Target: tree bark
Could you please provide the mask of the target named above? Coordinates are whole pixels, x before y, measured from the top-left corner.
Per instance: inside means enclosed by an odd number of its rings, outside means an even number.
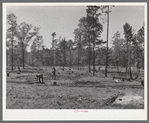
[[[131,66],[131,53],[129,49],[129,68],[130,72],[129,70],[130,74],[130,79],[132,79],[132,75]],[[130,44],[129,42],[129,46],[130,48]]]
[[[93,76],[95,76],[95,40],[93,43]]]
[[[33,50],[32,53],[32,68],[34,64],[33,63]]]
[[[106,62],[105,73],[105,77],[107,77],[107,72],[108,60],[108,39],[109,27],[109,7],[108,5],[107,16],[107,45],[106,58]]]
[[[53,47],[52,45],[54,54],[52,55],[54,55],[53,60],[53,66],[55,66],[55,46],[54,39],[54,35],[52,41],[53,39]]]
[[[72,54],[72,61],[71,59],[72,63],[71,65],[73,68],[73,51]]]
[[[65,52],[65,47],[64,49],[64,61],[63,70],[64,68],[64,67],[66,64]]]
[[[79,44],[78,46],[78,71],[79,69]]]
[[[119,72],[119,61],[117,61],[117,72]]]
[[[70,69],[71,67],[71,49],[70,51]]]
[[[38,67],[40,65],[40,61],[39,50],[39,45],[38,47]]]
[[[57,57],[56,52],[57,52],[55,48],[55,66],[57,66]]]
[[[91,72],[90,61],[90,39],[89,42],[89,74]]]
[[[24,70],[24,48],[23,39],[22,41],[22,58],[23,68]]]
[[[128,36],[127,38],[127,56],[126,69],[126,74],[128,71]]]
[[[13,71],[13,30],[12,33],[12,65],[11,68],[12,66],[11,70]]]

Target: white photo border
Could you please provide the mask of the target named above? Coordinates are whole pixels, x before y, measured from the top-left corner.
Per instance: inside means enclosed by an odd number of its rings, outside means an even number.
[[[3,120],[6,121],[14,121],[12,120],[19,121],[34,121],[32,120],[41,121],[45,121],[49,120],[53,121],[59,121],[66,120],[64,121],[71,120],[121,120],[147,120],[147,3],[145,2],[108,2],[104,3],[102,2],[98,2],[88,3],[82,2],[84,3],[3,3],[2,7],[3,13],[2,15],[3,19],[2,23],[3,27],[3,60],[2,64],[3,70],[2,69],[3,77],[2,89],[3,95],[2,101],[3,115]],[[124,109],[120,110],[114,109],[111,110],[107,109],[97,109],[99,110],[93,109],[85,109],[89,112],[80,112],[76,113],[74,109],[61,110],[55,109],[18,109],[20,110],[12,109],[6,109],[6,38],[5,40],[6,34],[6,11],[7,7],[12,6],[39,6],[37,5],[44,6],[75,6],[94,5],[107,5],[136,6],[144,6],[145,12],[145,19],[144,17],[145,23],[145,56],[144,54],[145,60],[145,73],[144,80],[145,78],[144,93],[144,109]]]

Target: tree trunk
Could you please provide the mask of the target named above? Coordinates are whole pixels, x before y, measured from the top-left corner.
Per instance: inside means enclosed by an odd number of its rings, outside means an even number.
[[[65,47],[64,49],[64,61],[63,70],[64,68],[64,67],[66,64],[65,52]]]
[[[71,67],[71,49],[70,51],[70,69]]]
[[[60,66],[61,67],[62,67],[62,63],[63,63],[61,59]]]
[[[109,27],[109,7],[108,5],[107,16],[107,45],[106,58],[106,62],[105,73],[105,77],[107,77],[107,72],[108,60],[108,39]]]
[[[12,65],[11,68],[12,66],[11,70],[13,70],[13,31],[12,34]]]
[[[64,70],[64,62],[63,64],[63,72]]]
[[[32,68],[34,64],[33,63],[33,51],[32,54]]]
[[[141,66],[140,66],[144,71],[144,55],[143,48],[141,50],[141,56],[142,60],[139,62],[141,62]],[[142,48],[143,47],[143,43],[140,44],[142,44]]]
[[[30,54],[27,54],[28,56],[27,55],[28,59],[28,64],[30,67]]]
[[[56,64],[55,65],[56,57],[55,57],[55,48],[54,48],[54,67]],[[54,46],[55,47],[55,46]]]
[[[122,55],[120,53],[120,49],[118,55],[119,53],[118,59],[119,57],[119,59],[117,63],[118,73],[119,71],[119,65],[120,61],[119,63],[120,59],[120,55]]]
[[[8,53],[6,53],[6,68],[8,68]],[[7,51],[6,50],[6,52],[7,52]]]
[[[55,66],[57,66],[57,57],[56,53],[57,51],[55,49]]]
[[[132,75],[131,66],[131,53],[129,49],[129,66],[130,72],[129,70],[130,74],[130,79],[132,79]],[[129,46],[130,48],[130,44],[129,42]]]
[[[53,53],[53,66],[55,66],[55,46],[54,39],[55,35],[53,35],[53,39],[52,40],[53,44],[52,47],[54,52]]]
[[[119,61],[117,61],[117,72],[119,72]]]
[[[128,36],[127,38],[127,56],[126,69],[126,74],[128,71]]]
[[[79,69],[79,48],[78,50],[78,71]]]
[[[89,42],[89,74],[91,72],[90,61],[90,39]],[[89,39],[89,38],[88,37],[88,39]]]
[[[137,60],[137,71],[139,71],[139,67],[140,63],[138,59]]]
[[[80,53],[79,58],[79,62],[80,70],[82,70],[82,63],[81,59],[82,55],[81,56],[82,50],[81,45],[80,47],[80,51],[79,55]]]
[[[40,65],[40,61],[39,50],[39,45],[38,47],[38,67]]]
[[[79,44],[78,46],[78,71],[79,69]]]
[[[72,54],[72,61],[71,59],[72,63],[71,65],[73,68],[73,51]]]
[[[130,79],[132,79],[132,75],[131,66],[130,67]]]
[[[23,68],[24,70],[24,48],[23,39],[22,41],[22,58]]]
[[[95,76],[95,40],[93,43],[93,76]]]

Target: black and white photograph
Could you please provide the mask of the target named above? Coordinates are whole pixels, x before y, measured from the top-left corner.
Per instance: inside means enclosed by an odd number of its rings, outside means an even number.
[[[3,82],[3,118],[7,120],[60,120],[73,119],[80,120],[84,119],[89,120],[118,120],[122,119],[135,120],[147,120],[147,60],[147,3],[143,2],[137,3],[107,3],[89,3],[3,3]]]

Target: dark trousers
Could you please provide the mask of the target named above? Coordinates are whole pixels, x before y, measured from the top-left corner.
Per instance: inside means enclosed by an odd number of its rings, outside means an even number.
[[[56,76],[54,72],[52,75],[52,79],[56,80]]]
[[[37,78],[41,84],[42,83],[44,83],[43,78],[43,74],[39,74],[41,75],[37,75]],[[41,81],[42,79],[42,82]]]

